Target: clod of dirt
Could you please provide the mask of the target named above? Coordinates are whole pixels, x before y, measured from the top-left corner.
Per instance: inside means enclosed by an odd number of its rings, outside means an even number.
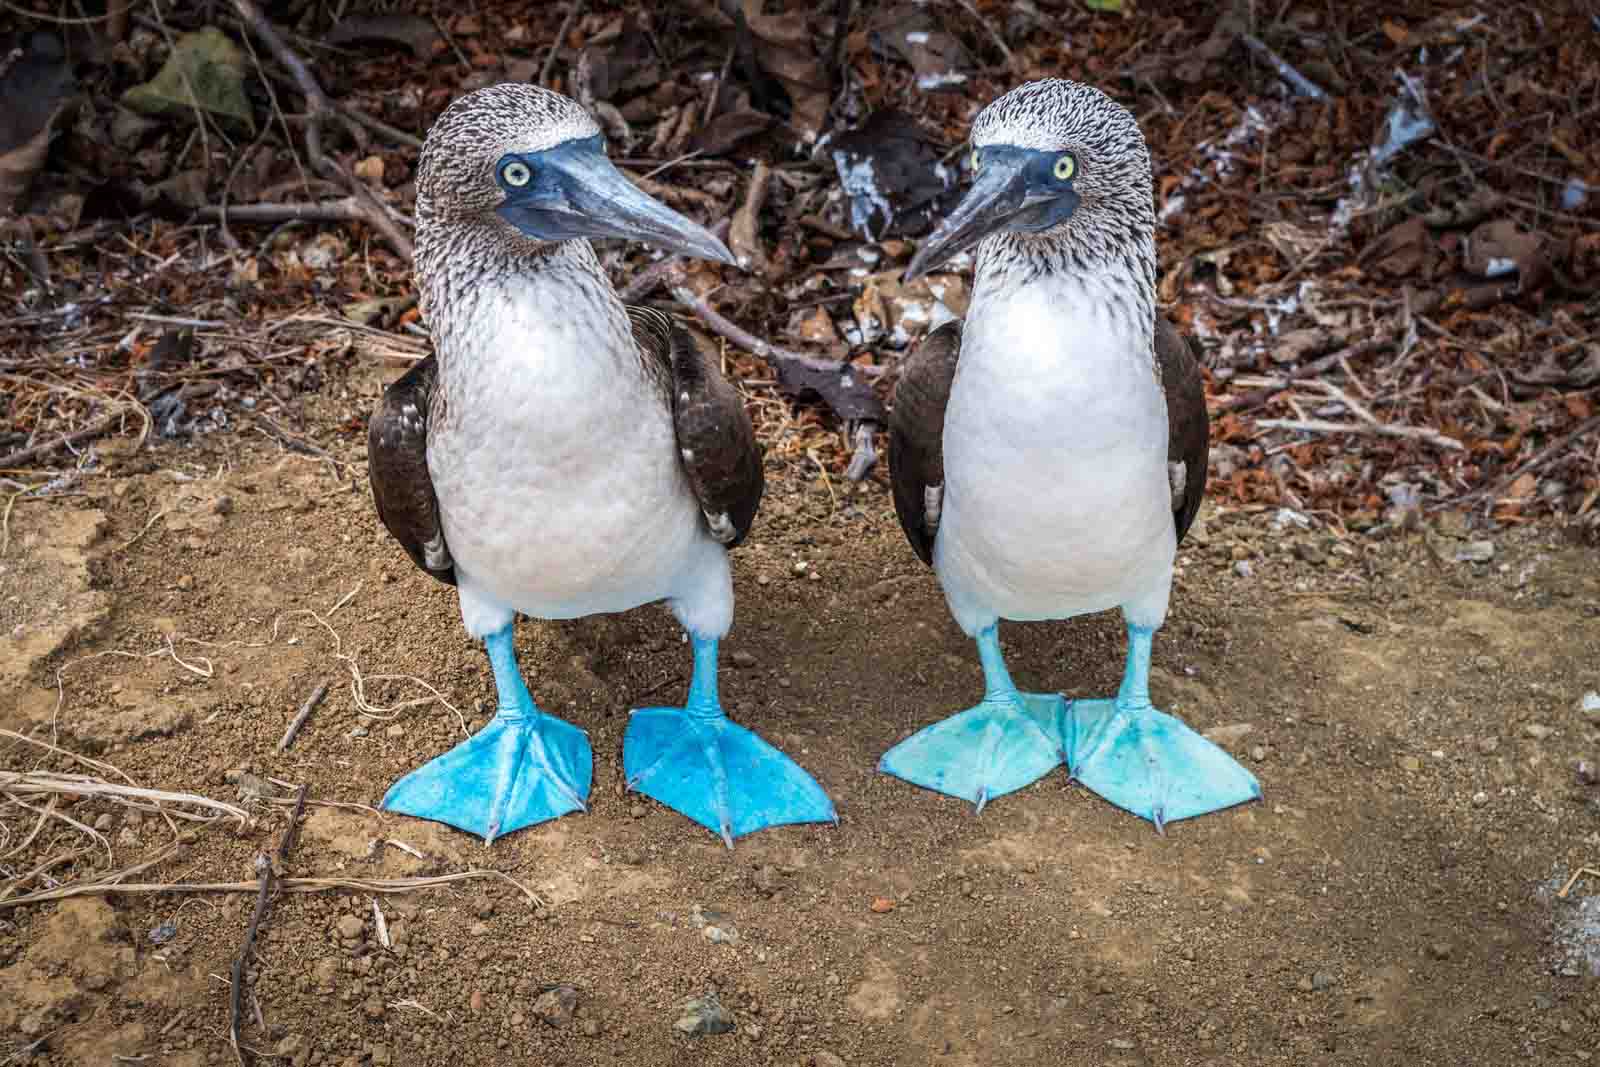
[[[735,1018],[721,1003],[716,993],[708,993],[701,997],[687,999],[680,1005],[680,1015],[673,1025],[676,1030],[691,1036],[711,1035],[732,1032],[735,1028]]]
[[[532,1013],[547,1025],[558,1028],[567,1027],[573,1020],[578,999],[577,989],[569,985],[563,984],[547,990],[534,1000],[531,1006]]]

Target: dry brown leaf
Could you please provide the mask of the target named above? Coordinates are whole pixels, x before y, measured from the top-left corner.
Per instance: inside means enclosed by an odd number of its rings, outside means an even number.
[[[343,19],[330,30],[327,36],[328,43],[338,45],[362,42],[379,42],[408,48],[418,59],[426,59],[432,56],[436,46],[442,44],[442,39],[432,21],[413,14],[396,13],[392,14],[352,15]]]

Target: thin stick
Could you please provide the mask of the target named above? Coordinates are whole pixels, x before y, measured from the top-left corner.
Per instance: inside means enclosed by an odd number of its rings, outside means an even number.
[[[286,752],[305,722],[326,696],[329,686],[328,681],[321,681],[303,703],[278,744],[277,749],[280,753]]]
[[[307,786],[303,783],[299,788],[294,809],[280,841],[275,858],[269,858],[264,852],[258,855],[256,865],[260,873],[259,888],[255,907],[239,953],[232,967],[229,1014],[229,1035],[231,1044],[241,1067],[249,1067],[245,1051],[239,1041],[240,1022],[244,969],[256,938],[259,926],[266,912],[276,869],[281,867],[294,840],[298,820],[303,813]]]
[[[1300,94],[1316,100],[1323,100],[1326,96],[1325,91],[1291,65],[1253,34],[1243,33],[1240,38],[1246,45],[1259,54],[1272,66],[1281,78]]]
[[[1003,55],[1005,64],[1008,68],[1013,66],[1014,62],[1013,53],[992,21],[986,18],[981,14],[970,0],[955,0],[988,35]]]
[[[1496,497],[1525,473],[1539,469],[1562,452],[1574,441],[1600,428],[1600,415],[1594,415],[1547,446],[1534,456],[1491,485],[1463,495],[1455,500],[1456,504],[1487,495]]]
[[[352,197],[337,200],[316,202],[256,203],[229,206],[224,208],[217,206],[204,206],[197,210],[196,217],[202,221],[269,222],[301,221],[338,222],[368,222],[369,215],[365,208]]]
[[[542,905],[541,899],[532,891],[499,871],[487,869],[475,869],[448,875],[378,880],[333,877],[278,878],[274,885],[281,892],[308,893],[337,889],[355,890],[376,893],[406,893],[472,879],[491,878],[503,881],[517,890],[534,906]],[[161,893],[235,893],[258,892],[258,881],[245,881],[214,883],[117,883],[103,881],[65,886],[0,901],[0,909],[21,905],[82,896],[123,894],[130,895]],[[141,870],[153,865],[153,860],[134,869]],[[170,851],[157,859],[170,858]]]
[[[1387,338],[1375,338],[1354,344],[1292,370],[1279,382],[1260,389],[1230,397],[1215,406],[1214,411],[1218,413],[1251,409],[1263,405],[1297,381],[1317,376],[1347,360],[1390,346],[1393,342]]]
[[[573,0],[550,47],[540,73],[540,86],[549,87],[555,61],[562,44],[565,40],[573,22],[582,8],[582,0]]]
[[[96,420],[85,427],[39,445],[19,449],[0,458],[0,470],[19,468],[35,460],[52,454],[60,449],[81,443],[102,434],[126,413],[126,409],[119,409]]]
[[[679,278],[669,286],[669,290],[676,301],[694,314],[715,332],[742,348],[772,364],[793,363],[812,371],[824,373],[838,372],[843,366],[843,361],[824,360],[777,346],[750,333],[719,314]],[[867,377],[879,377],[885,369],[875,366],[859,366],[852,368]]]
[[[1465,452],[1465,447],[1460,441],[1426,427],[1417,427],[1380,422],[1341,423],[1321,420],[1263,419],[1256,421],[1255,425],[1262,428],[1318,433],[1344,433],[1357,435],[1384,436],[1423,441],[1443,449]]]
[[[1580,867],[1575,871],[1562,888],[1556,895],[1560,899],[1566,899],[1572,889],[1581,877],[1586,875],[1600,877],[1600,869],[1589,867]]]
[[[320,174],[345,186],[364,208],[363,221],[378,231],[397,254],[409,262],[413,257],[413,246],[389,214],[388,209],[365,184],[348,173],[323,151],[322,125],[333,116],[347,123],[356,137],[360,128],[354,121],[335,108],[303,59],[292,50],[253,0],[232,0],[233,7],[252,32],[289,72],[305,99],[308,115],[305,131],[305,143],[309,161]]]

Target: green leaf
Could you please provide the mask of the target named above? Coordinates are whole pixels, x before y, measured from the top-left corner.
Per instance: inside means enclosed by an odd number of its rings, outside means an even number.
[[[1122,0],[1084,0],[1085,6],[1093,11],[1112,13],[1120,13],[1124,10]]]

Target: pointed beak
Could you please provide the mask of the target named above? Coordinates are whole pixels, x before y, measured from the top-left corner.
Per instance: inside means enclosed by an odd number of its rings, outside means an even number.
[[[547,242],[583,238],[620,238],[637,241],[680,254],[737,265],[735,258],[723,243],[705,228],[640,191],[605,157],[599,136],[567,142],[529,158],[535,178],[521,189],[509,189],[498,213],[528,235]]]
[[[923,243],[907,268],[905,279],[909,282],[922,276],[951,257],[975,246],[985,237],[997,232],[1012,230],[1028,232],[1042,228],[1042,223],[1054,224],[1070,215],[1077,203],[1077,194],[1070,189],[1039,196],[1032,190],[1026,174],[1027,156],[1020,152],[984,149],[986,160],[965,197]]]

